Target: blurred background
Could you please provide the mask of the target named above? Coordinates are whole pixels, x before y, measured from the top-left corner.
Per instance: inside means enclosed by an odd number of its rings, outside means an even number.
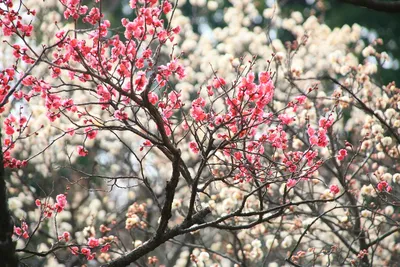
[[[346,24],[350,25],[357,23],[363,27],[363,37],[367,43],[379,38],[383,39],[383,43],[382,50],[386,51],[392,60],[384,65],[385,71],[381,73],[381,78],[384,85],[392,81],[400,82],[399,67],[400,51],[399,47],[400,41],[400,15],[395,13],[381,12],[345,3],[339,0],[246,0],[254,3],[261,15],[266,8],[272,7],[276,1],[281,9],[282,17],[289,17],[293,11],[300,11],[306,18],[310,15],[314,15],[327,24],[330,28],[341,27]],[[190,17],[193,28],[197,33],[204,33],[205,31],[225,26],[223,21],[224,9],[232,5],[232,1],[226,0],[179,0],[178,3],[181,7],[184,15]],[[107,18],[112,22],[119,22],[122,17],[133,16],[132,11],[128,5],[129,0],[103,0],[104,11]],[[277,38],[287,41],[291,41],[295,39],[290,33],[284,30],[279,30],[273,38]],[[260,26],[264,28],[269,21],[260,15],[253,20],[251,27]],[[85,4],[90,5],[90,0],[84,0]],[[384,2],[387,0],[380,0]]]

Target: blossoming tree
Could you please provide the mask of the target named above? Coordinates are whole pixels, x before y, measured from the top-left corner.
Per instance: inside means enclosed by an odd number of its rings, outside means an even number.
[[[400,91],[394,83],[381,85],[378,74],[389,55],[379,51],[380,39],[368,44],[360,40],[361,26],[355,25],[332,30],[312,16],[306,19],[297,11],[288,18],[281,18],[277,5],[259,14],[252,1],[231,1],[232,6],[224,10],[224,27],[202,35],[195,33],[179,8],[185,1],[130,0],[130,16],[121,20],[121,25],[111,25],[104,14],[105,6],[98,0],[85,7],[79,0],[63,0],[44,3],[5,0],[0,3],[0,25],[2,29],[2,47],[0,111],[2,116],[2,139],[1,197],[0,260],[5,266],[34,265],[40,260],[50,266],[74,266],[85,263],[108,266],[228,266],[335,265],[382,266],[398,262],[398,236],[400,167],[398,163],[400,155]],[[296,39],[284,44],[269,33],[281,29],[289,30]],[[213,13],[218,7],[218,1],[209,1],[206,8]],[[262,17],[266,29],[251,24]],[[206,1],[192,1],[192,5],[205,8]]]

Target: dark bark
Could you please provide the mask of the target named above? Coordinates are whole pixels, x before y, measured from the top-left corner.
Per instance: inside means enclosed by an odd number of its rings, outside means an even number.
[[[369,0],[340,0],[341,2],[363,7],[373,10],[388,13],[400,13],[400,1],[389,1]]]
[[[18,266],[18,260],[15,253],[15,245],[12,241],[13,229],[13,221],[10,212],[8,208],[7,195],[7,190],[5,180],[5,172],[3,160],[3,154],[1,149],[0,151],[0,266],[5,267],[14,267]],[[1,143],[1,131],[0,134],[0,145]]]
[[[196,224],[201,223],[207,215],[211,213],[211,210],[208,208],[200,211],[194,215],[190,221],[187,221],[169,230],[166,230],[166,232],[155,236],[146,242],[144,244],[125,255],[113,261],[102,266],[106,267],[123,267],[135,262],[148,253],[152,251],[161,245],[165,242],[175,237],[184,233],[186,229]]]

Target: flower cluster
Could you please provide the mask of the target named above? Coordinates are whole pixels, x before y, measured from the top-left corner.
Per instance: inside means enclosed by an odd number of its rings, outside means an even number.
[[[40,199],[36,199],[35,201],[35,205],[42,210],[45,217],[49,218],[53,216],[55,214],[52,212],[58,213],[62,212],[65,208],[67,204],[67,198],[65,194],[60,194],[56,196],[56,203],[53,205],[51,204],[47,201],[43,203],[42,202]]]

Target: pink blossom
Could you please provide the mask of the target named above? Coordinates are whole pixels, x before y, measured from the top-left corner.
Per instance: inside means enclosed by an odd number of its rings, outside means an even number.
[[[142,54],[143,58],[147,59],[151,57],[152,53],[153,53],[151,49],[146,49]]]
[[[19,236],[22,235],[22,229],[19,227],[14,226],[14,233]]]
[[[123,110],[116,110],[114,113],[114,117],[119,120],[126,120],[128,119],[128,115],[127,113],[122,111]]]
[[[312,127],[308,126],[307,131],[307,132],[310,137],[314,135],[315,133],[315,131]]]
[[[96,254],[97,253],[93,253],[89,255],[86,255],[87,260],[89,261],[94,259]]]
[[[16,91],[18,92],[14,92],[13,95],[16,99],[21,99],[23,97],[24,93],[21,91]]]
[[[52,68],[52,72],[51,76],[52,78],[56,78],[60,76],[61,72],[61,69],[56,67],[52,67],[51,70]]]
[[[89,238],[88,242],[88,246],[91,248],[94,248],[99,246],[100,244],[98,239],[93,238]]]
[[[155,92],[150,92],[148,95],[149,102],[153,105],[154,105],[158,102],[158,98],[157,94],[153,93]]]
[[[192,117],[197,121],[203,121],[208,118],[202,107],[204,107],[206,103],[204,99],[202,98],[198,98],[192,102],[192,107],[190,112]]]
[[[340,149],[338,154],[341,156],[345,157],[346,155],[347,157],[347,150],[345,149]]]
[[[64,232],[62,236],[67,243],[69,241],[71,236],[69,232]]]
[[[60,194],[56,196],[56,200],[60,205],[64,207],[65,206],[67,202],[66,197],[64,194]]]
[[[235,152],[234,155],[235,159],[237,160],[241,160],[242,156],[242,153],[238,151],[239,152]]]
[[[89,248],[82,248],[81,251],[81,253],[87,256],[90,255],[91,251]]]
[[[168,35],[167,31],[164,30],[160,31],[157,35],[158,39],[161,41],[165,41],[167,39]]]
[[[344,159],[347,155],[347,150],[345,149],[340,149],[338,152],[337,159],[341,161],[344,160]]]
[[[144,67],[144,58],[140,58],[138,59],[137,59],[135,64],[136,68],[141,69]]]
[[[205,120],[207,119],[207,115],[206,114],[202,108],[197,106],[193,106],[195,107],[192,107],[191,112],[190,110],[191,115],[195,120],[200,122]]]
[[[57,212],[61,212],[65,207],[67,203],[66,196],[64,194],[60,194],[56,196],[56,202],[54,206],[55,211]]]
[[[13,127],[9,125],[6,125],[5,128],[5,132],[7,135],[11,135],[14,134],[15,131]]]
[[[310,145],[317,145],[318,143],[318,137],[316,135],[312,135],[309,139]]]
[[[136,79],[135,80],[136,90],[139,91],[143,90],[143,89],[145,86],[147,82],[147,80],[146,76],[144,72],[138,72],[138,75]]]
[[[307,98],[306,96],[302,95],[300,96],[298,96],[295,98],[298,102],[298,104],[304,104]]]
[[[377,186],[378,190],[379,191],[381,192],[386,190],[388,186],[388,183],[386,181],[383,181],[379,182]]]
[[[213,83],[213,87],[215,88],[219,88],[226,85],[226,81],[223,78],[217,77],[215,79],[214,77]]]
[[[19,123],[21,126],[25,124],[27,122],[27,118],[25,116],[21,116],[19,122]]]
[[[287,114],[280,114],[278,117],[280,120],[282,124],[287,125],[294,121],[294,118],[290,116]]]
[[[69,134],[67,135],[73,136],[75,134],[75,130],[72,128],[67,128],[67,131],[65,131]]]
[[[130,0],[129,2],[129,6],[133,9],[135,9],[136,8],[137,0]]]
[[[319,120],[319,127],[326,129],[330,127],[333,123],[334,121],[332,116],[328,116],[328,119],[324,117]]]
[[[297,181],[293,179],[289,178],[286,183],[286,185],[289,189],[290,188],[294,187],[297,183]]]
[[[265,71],[267,72],[261,72],[259,75],[259,79],[260,83],[264,84],[268,83],[269,80],[270,82],[270,76],[269,72]]]
[[[307,151],[305,154],[305,156],[308,162],[308,164],[307,162],[308,166],[312,166],[313,159],[318,155],[318,151],[314,151],[310,150],[311,151]]]
[[[179,25],[175,27],[171,30],[176,34],[179,34],[181,30],[181,27]]]
[[[330,188],[329,187],[331,193],[335,195],[339,193],[340,191],[339,187],[336,185],[331,185]]]
[[[164,1],[162,8],[164,14],[166,14],[170,12],[172,8],[172,4],[170,2],[166,1]]]
[[[107,244],[103,246],[100,250],[103,254],[104,253],[108,251],[110,249],[111,245],[109,244]]]
[[[74,255],[78,255],[79,251],[79,248],[76,246],[74,246],[70,248],[72,254]]]
[[[32,83],[34,83],[36,79],[33,76],[29,75],[22,80],[22,84],[26,86],[30,86],[34,84]]]
[[[322,147],[326,147],[329,143],[329,141],[327,135],[326,136],[327,130],[324,128],[320,128],[318,131],[318,146]]]
[[[190,148],[192,152],[197,154],[199,151],[199,149],[197,143],[193,141],[192,140],[189,144],[189,148]]]
[[[89,139],[95,139],[96,136],[98,131],[91,128],[92,127],[87,127],[84,131]]]

